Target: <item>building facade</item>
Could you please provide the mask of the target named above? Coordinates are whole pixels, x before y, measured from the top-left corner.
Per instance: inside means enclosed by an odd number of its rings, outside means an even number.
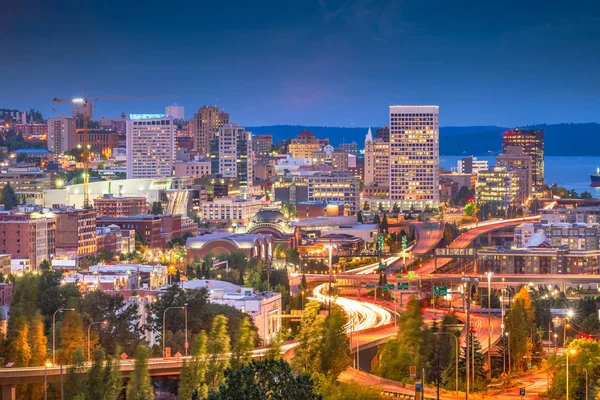
[[[127,178],[163,178],[172,176],[175,153],[175,126],[173,118],[160,114],[131,114],[127,122]]]
[[[271,152],[273,140],[272,135],[268,134],[260,134],[252,136],[252,142],[253,150],[255,157],[268,157]]]
[[[476,199],[478,203],[488,203],[496,205],[500,209],[507,209],[509,206],[521,204],[523,200],[520,190],[519,178],[516,171],[503,167],[491,167],[489,170],[480,172],[477,176],[477,180],[475,188],[476,194]]]
[[[507,153],[509,146],[516,146],[521,147],[524,153],[532,158],[532,182],[533,192],[536,194],[542,194],[545,186],[544,177],[544,130],[513,129],[503,133],[503,152]]]
[[[13,259],[27,259],[35,272],[42,261],[49,260],[55,255],[55,242],[56,222],[54,218],[31,218],[27,215],[4,215],[0,217],[0,254],[10,254]]]
[[[88,129],[88,137],[87,142],[90,147],[90,151],[101,154],[107,158],[111,156],[113,149],[119,147],[119,133],[113,130],[105,129]],[[79,148],[85,144],[85,134],[83,129],[77,129],[77,144]]]
[[[380,186],[385,188],[389,188],[390,182],[390,143],[378,138],[377,139],[373,139],[370,127],[365,140],[364,173],[365,186]]]
[[[521,146],[508,146],[503,154],[497,156],[496,161],[497,166],[504,167],[516,171],[520,181],[520,188],[523,198],[527,199],[532,197],[534,188],[533,183],[533,162],[531,156],[524,154]]]
[[[241,192],[247,189],[253,185],[253,167],[252,134],[236,124],[225,124],[219,130],[217,134],[211,141],[211,170],[226,178],[237,178]]]
[[[147,199],[144,197],[127,197],[115,196],[111,194],[107,194],[102,197],[93,199],[94,207],[97,212],[97,216],[119,217],[126,216],[134,216],[140,214],[146,214],[149,210]]]
[[[439,106],[390,106],[390,200],[396,201],[402,204],[401,209],[413,205],[417,208],[423,209],[427,205],[435,207],[439,207]]]
[[[55,212],[56,224],[56,245],[57,253],[66,256],[83,256],[93,254],[97,251],[96,234],[96,210],[92,209],[90,210],[79,210],[60,212]]]
[[[210,159],[200,159],[199,157],[191,161],[175,161],[174,166],[175,176],[179,177],[183,177],[185,176],[195,178],[199,178],[211,174],[211,163]]]
[[[51,188],[51,175],[38,167],[27,167],[10,167],[0,170],[0,187],[4,187],[6,184],[10,184],[20,201],[42,201],[44,191]]]
[[[246,200],[239,198],[233,198],[224,197],[201,203],[200,206],[200,214],[201,218],[215,224],[224,224],[231,223],[243,225],[247,225],[253,216],[269,203],[262,199],[251,198]]]
[[[47,121],[47,133],[48,149],[53,152],[56,156],[66,151],[69,151],[76,148],[77,143],[76,126],[76,122],[74,118],[68,117],[65,115],[61,115],[57,118],[49,118]]]
[[[165,113],[167,116],[171,116],[176,120],[184,120],[185,118],[184,106],[180,106],[176,103],[172,104],[174,105],[166,106],[165,109]]]
[[[220,112],[217,106],[202,106],[194,116],[192,123],[192,135],[194,139],[194,149],[200,156],[210,156],[211,151],[210,146],[210,141],[217,133],[222,126],[229,123],[229,114],[221,110]]]
[[[477,174],[481,171],[484,171],[488,169],[488,160],[478,160],[475,156],[470,156],[459,159],[457,163],[457,168],[456,172],[459,174]]]

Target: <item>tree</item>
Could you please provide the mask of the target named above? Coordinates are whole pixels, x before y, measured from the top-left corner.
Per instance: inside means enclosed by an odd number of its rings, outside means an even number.
[[[116,357],[109,357],[103,371],[105,386],[105,390],[101,399],[104,400],[117,400],[121,398],[121,394],[123,389],[123,383],[120,371]]]
[[[535,315],[535,311],[532,306],[528,291],[524,286],[515,294],[513,304],[506,317],[506,326],[509,333],[508,339],[509,341],[510,354],[512,361],[511,368],[515,370],[523,370],[526,364],[524,356],[530,356],[532,345],[532,332],[538,332],[534,325]]]
[[[229,353],[230,349],[230,338],[227,332],[227,325],[228,319],[222,315],[216,315],[212,323],[212,328],[208,338],[207,350],[209,361],[206,379],[207,383],[214,387],[218,386],[223,378],[224,372],[228,368],[230,363],[227,358],[222,357],[223,354]]]
[[[347,322],[345,314],[339,306],[331,304],[331,315],[325,318],[319,315],[320,305],[317,301],[311,301],[306,304],[302,318],[300,332],[298,336],[299,345],[295,350],[295,354],[292,363],[296,370],[311,374],[322,374],[334,379],[351,364],[349,344],[344,328]]]
[[[392,208],[392,213],[397,215],[398,214],[400,213],[400,209],[398,203],[396,202],[394,202]]]
[[[402,381],[409,381],[409,366],[414,365],[419,370],[426,367],[429,353],[428,344],[425,339],[429,336],[429,331],[423,323],[419,303],[415,298],[411,298],[406,305],[406,311],[400,318],[398,322],[399,328],[396,337],[392,340],[380,347],[378,354],[379,361],[375,368],[375,373],[386,378]]]
[[[66,311],[65,316],[60,331],[60,349],[59,347],[57,362],[65,364],[70,364],[73,356],[76,351],[84,348],[85,337],[83,331],[83,323],[80,314],[76,311]]]
[[[387,217],[386,213],[384,213],[380,225],[380,231],[387,234],[388,232],[389,226]]]
[[[135,365],[126,390],[126,396],[127,400],[154,400],[154,392],[148,370],[147,362],[149,355],[149,350],[144,344],[140,344],[136,349],[134,356],[135,358]]]
[[[231,366],[234,369],[238,368],[249,363],[251,353],[255,346],[255,333],[249,318],[245,318],[241,321],[232,355]]]
[[[9,319],[8,334],[5,349],[5,361],[14,363],[14,367],[24,367],[28,366],[32,356],[29,338],[29,326],[25,317],[23,316],[14,316]]]
[[[287,362],[283,360],[266,359],[261,361],[253,361],[249,364],[237,369],[227,369],[224,380],[219,386],[218,392],[212,390],[209,395],[208,400],[227,400],[231,399],[258,400],[275,400],[279,399],[294,400],[315,400],[321,397],[315,393],[314,385],[309,376],[304,374],[295,375]]]
[[[151,214],[155,215],[159,215],[163,214],[163,207],[161,202],[160,201],[156,201],[152,203],[152,205]]]
[[[357,222],[360,223],[364,223],[362,210],[359,210],[357,213]]]
[[[180,400],[204,399],[208,393],[208,388],[205,382],[207,367],[206,353],[207,349],[207,334],[203,331],[195,336],[191,354],[192,357],[189,364],[185,362],[181,373],[178,394]]]
[[[19,200],[15,192],[9,182],[1,189],[1,200],[4,205],[5,209],[9,210],[19,205]]]
[[[85,377],[84,379],[85,359],[84,353],[80,347],[72,355],[70,365],[67,370],[64,387],[65,387],[65,399],[69,400],[71,399],[75,399],[77,395],[85,395],[87,384]]]
[[[86,398],[91,399],[102,399],[103,395],[107,388],[107,383],[106,379],[108,378],[103,372],[103,365],[105,357],[105,353],[103,349],[99,348],[94,353],[92,359],[92,364],[87,375],[87,383]]]

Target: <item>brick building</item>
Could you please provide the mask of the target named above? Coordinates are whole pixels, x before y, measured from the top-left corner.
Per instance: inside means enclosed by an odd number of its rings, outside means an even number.
[[[134,216],[140,214],[145,214],[149,212],[149,209],[147,201],[145,197],[117,197],[110,194],[106,194],[101,198],[97,198],[93,200],[98,216],[106,216],[115,218],[125,216]]]

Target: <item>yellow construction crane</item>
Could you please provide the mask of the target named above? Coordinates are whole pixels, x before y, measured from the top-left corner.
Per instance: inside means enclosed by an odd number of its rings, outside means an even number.
[[[63,102],[82,103],[83,107],[83,152],[82,154],[84,170],[84,208],[88,209],[92,207],[89,201],[89,195],[88,191],[89,185],[89,176],[88,167],[90,152],[89,136],[88,132],[89,116],[89,111],[90,103],[94,103],[97,101],[132,100],[152,99],[169,98],[173,99],[177,96],[119,96],[109,97],[87,98],[87,90],[84,86],[83,91],[83,97],[81,98],[68,99],[54,98],[53,101],[59,104]]]

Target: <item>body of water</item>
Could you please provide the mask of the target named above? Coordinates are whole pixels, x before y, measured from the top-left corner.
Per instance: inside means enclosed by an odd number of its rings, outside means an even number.
[[[590,187],[590,175],[596,172],[597,168],[600,168],[600,157],[584,157],[562,156],[545,156],[545,181],[549,184],[555,183],[570,190],[573,189],[579,193],[585,191],[591,192],[594,198],[600,198],[600,188],[594,188]],[[457,167],[457,162],[465,156],[440,156],[440,164],[446,171],[453,167]],[[477,159],[488,161],[489,165],[496,165],[495,156],[478,156]]]

